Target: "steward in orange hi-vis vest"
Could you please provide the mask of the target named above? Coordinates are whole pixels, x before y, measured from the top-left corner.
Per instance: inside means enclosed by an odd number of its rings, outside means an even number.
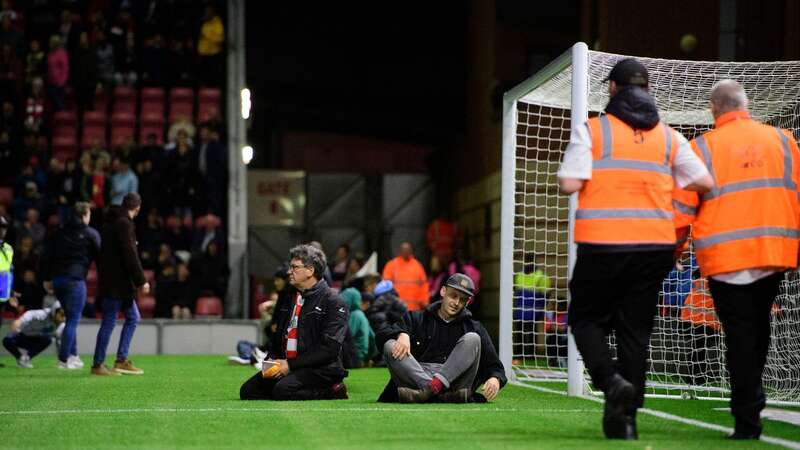
[[[672,194],[674,185],[672,170],[677,144],[674,130],[661,122],[649,130],[634,129],[613,115],[608,114],[589,119],[588,123],[592,138],[592,178],[587,180],[579,194],[574,236],[577,243],[603,244],[675,244],[676,238],[673,220]]]
[[[716,182],[716,188],[702,196],[702,203],[693,226],[693,237],[699,265],[704,277],[754,268],[784,269],[797,267],[800,232],[800,204],[798,200],[798,172],[800,168],[800,152],[790,132],[756,122],[750,118],[748,112],[739,110],[725,113],[716,119],[716,128],[692,141],[692,146],[705,163]]]
[[[637,439],[636,412],[644,403],[648,348],[661,287],[665,277],[674,266],[676,239],[672,193],[677,188],[706,192],[714,184],[704,164],[692,150],[686,138],[661,121],[655,100],[649,93],[647,67],[633,58],[617,62],[608,77],[609,101],[603,114],[573,128],[558,174],[560,191],[566,194],[578,194],[573,237],[577,245],[577,257],[569,284],[570,300],[567,320],[593,384],[604,392],[606,404],[602,423],[605,436],[611,439]],[[613,361],[608,346],[608,336],[613,330],[617,339],[617,359]]]

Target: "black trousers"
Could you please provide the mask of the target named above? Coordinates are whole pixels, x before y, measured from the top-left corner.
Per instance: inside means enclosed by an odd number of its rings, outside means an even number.
[[[720,337],[718,331],[708,326],[702,325],[696,325],[686,322],[682,322],[683,333],[688,337],[689,349],[686,356],[686,362],[688,366],[687,384],[698,386],[705,385],[713,376],[713,364],[709,363],[709,351],[713,355],[716,350],[719,346]]]
[[[611,378],[617,373],[633,384],[637,391],[637,407],[643,406],[647,364],[647,353],[662,282],[673,266],[673,252],[669,250],[602,253],[579,253],[569,286],[571,295],[568,318],[578,348],[595,386],[606,392]],[[613,361],[607,339],[612,330],[616,333],[617,365]]]
[[[240,387],[240,400],[319,400],[329,398],[331,394],[331,387],[335,384],[341,382],[343,378],[339,377],[333,377],[323,370],[315,369],[298,369],[279,379],[263,379],[260,371],[255,374]]]
[[[731,411],[735,419],[736,430],[745,433],[760,433],[761,427],[759,416],[767,403],[762,384],[762,376],[766,362],[770,342],[771,324],[771,309],[784,274],[778,273],[745,285],[734,285],[710,279],[709,285],[717,313],[725,333],[726,353],[726,364],[730,374],[731,390]]]

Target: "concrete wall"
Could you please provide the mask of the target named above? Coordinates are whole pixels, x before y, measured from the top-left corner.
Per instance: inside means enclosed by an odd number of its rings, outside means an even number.
[[[260,337],[258,321],[248,320],[207,320],[177,321],[159,319],[155,320],[142,320],[137,327],[130,349],[132,359],[137,355],[170,354],[208,354],[231,355],[236,354],[236,345],[239,340],[258,342]],[[100,324],[100,320],[83,320],[78,328],[77,341],[78,352],[82,355],[93,355],[97,334]],[[123,322],[119,321],[115,328],[108,348],[107,359],[113,358],[116,353]],[[4,337],[9,333],[10,321],[4,321],[0,334]],[[55,346],[51,345],[43,354],[56,354]],[[0,355],[7,356],[8,352],[2,347]]]

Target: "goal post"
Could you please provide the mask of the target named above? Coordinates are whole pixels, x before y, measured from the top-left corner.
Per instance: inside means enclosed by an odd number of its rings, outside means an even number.
[[[616,62],[629,56],[592,51],[579,42],[532,77],[505,93],[503,108],[500,295],[500,356],[511,381],[566,384],[570,396],[594,393],[565,321],[569,297],[568,284],[577,253],[571,235],[578,198],[559,194],[556,174],[573,127],[581,126],[587,118],[603,111],[608,101],[607,86],[603,80]],[[647,395],[654,396],[674,396],[719,399],[729,397],[729,383],[724,360],[724,341],[711,309],[703,302],[711,298],[695,271],[696,263],[691,249],[682,257],[682,270],[674,269],[664,282],[650,347]],[[729,77],[742,83],[750,99],[750,114],[757,120],[791,130],[797,138],[800,127],[800,61],[769,62],[721,62],[637,58],[649,69],[650,89],[663,120],[691,140],[714,126],[707,99],[713,83]],[[773,336],[764,376],[766,393],[771,402],[800,402],[800,276],[795,271],[787,274],[773,310]],[[615,346],[611,335],[612,355]]]

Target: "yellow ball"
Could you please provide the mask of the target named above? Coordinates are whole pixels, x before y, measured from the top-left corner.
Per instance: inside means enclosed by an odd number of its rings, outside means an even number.
[[[680,42],[680,47],[684,52],[689,53],[693,52],[697,48],[698,40],[696,36],[692,34],[686,34],[681,37]]]

